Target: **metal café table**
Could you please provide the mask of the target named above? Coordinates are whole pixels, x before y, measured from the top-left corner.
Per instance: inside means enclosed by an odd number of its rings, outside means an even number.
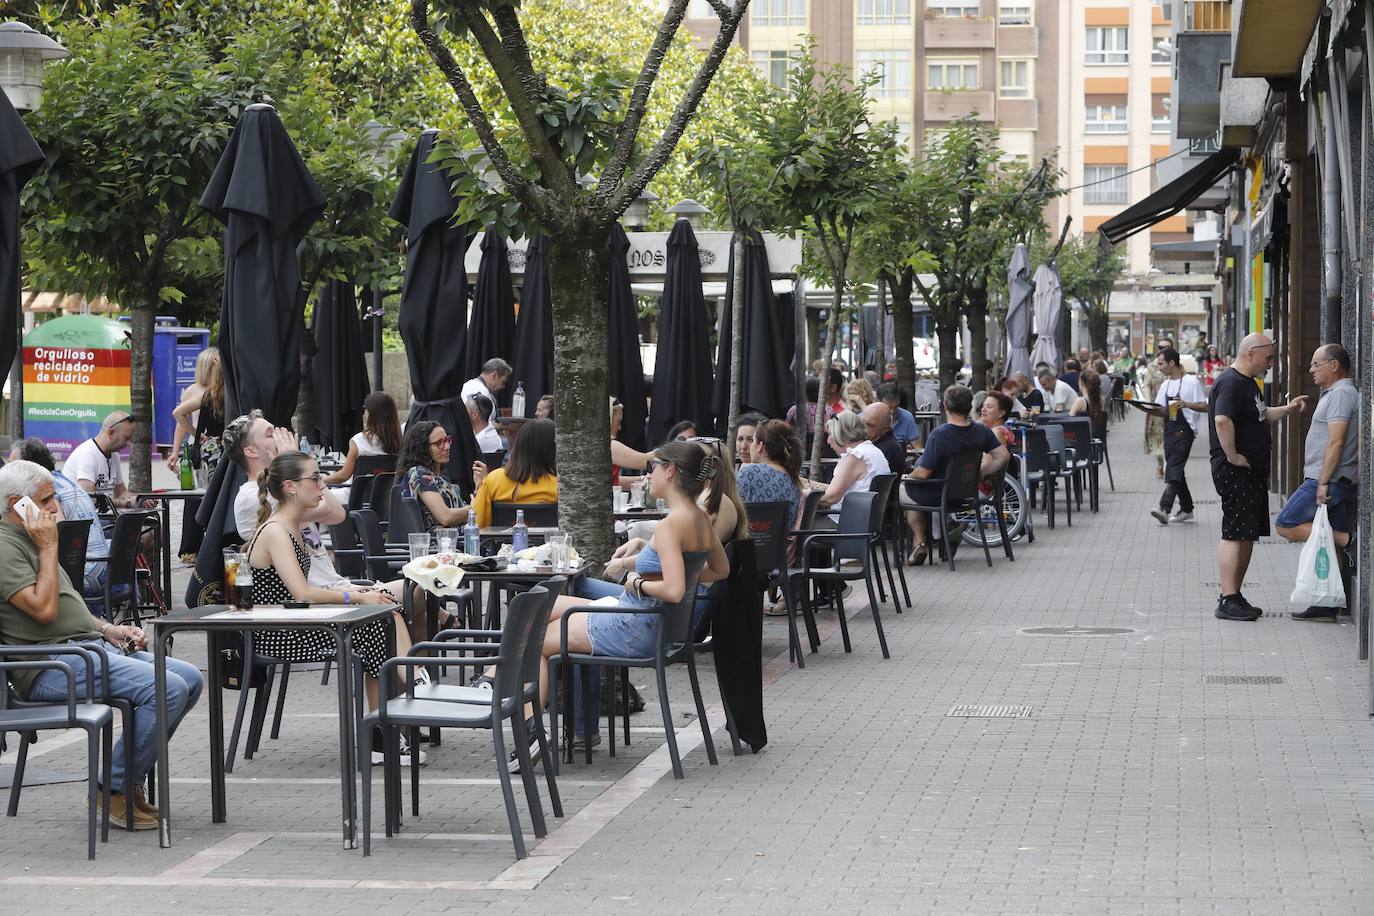
[[[158,489],[132,494],[135,507],[147,500],[158,500],[162,529],[162,594],[167,607],[171,607],[173,603],[171,595],[172,581],[172,558],[170,512],[171,502],[178,500],[184,501],[203,498],[206,494],[206,490],[202,488],[193,490],[170,489]]]
[[[372,604],[319,606],[297,609],[262,607],[240,612],[227,605],[208,605],[173,612],[147,622],[154,628],[152,643],[155,671],[159,822],[159,845],[165,848],[171,846],[171,811],[169,766],[168,725],[166,703],[166,646],[168,638],[180,631],[235,632],[283,629],[318,629],[333,635],[336,645],[340,763],[343,848],[355,849],[357,821],[356,774],[356,718],[351,640],[354,629],[378,619],[390,620],[397,606]],[[209,696],[210,766],[213,823],[224,823],[226,818],[223,717],[220,653],[209,650],[205,691]],[[387,656],[395,655],[395,627],[388,627]]]
[[[483,603],[482,585],[489,582],[492,586],[487,591],[483,627],[494,629],[500,627],[499,594],[502,585],[531,587],[553,576],[564,576],[571,582],[588,573],[592,566],[590,560],[582,559],[571,569],[554,569],[549,563],[525,566],[511,564],[495,570],[464,569],[463,586],[471,585],[474,590],[474,605],[480,608]],[[437,622],[437,605],[432,601],[426,601],[430,632],[434,632]],[[441,600],[450,596],[434,595]]]

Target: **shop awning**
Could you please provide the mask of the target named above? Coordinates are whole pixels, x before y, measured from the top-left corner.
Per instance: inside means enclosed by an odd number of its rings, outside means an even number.
[[[1111,243],[1116,243],[1181,211],[1210,188],[1239,161],[1239,150],[1228,148],[1215,153],[1186,173],[1101,225],[1097,231]]]

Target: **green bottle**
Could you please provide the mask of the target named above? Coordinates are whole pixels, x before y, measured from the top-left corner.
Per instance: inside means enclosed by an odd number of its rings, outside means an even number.
[[[184,490],[194,490],[194,473],[191,459],[189,442],[183,441],[179,466],[180,487]]]

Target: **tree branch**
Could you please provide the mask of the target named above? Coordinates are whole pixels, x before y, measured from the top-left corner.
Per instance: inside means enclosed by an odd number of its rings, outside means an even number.
[[[1070,225],[1072,221],[1072,215],[1066,217],[1058,242],[1047,258],[1047,263],[1053,263],[1066,241]]]
[[[708,53],[674,112],[664,133],[630,176],[616,189],[607,206],[608,215],[618,215],[641,193],[648,182],[665,164],[679,141],[729,48],[748,4],[748,0],[736,0],[728,16],[722,20],[722,25]]]
[[[663,61],[684,17],[689,0],[672,0],[667,9],[650,48],[646,55],[632,92],[625,118],[617,131],[610,160],[603,171],[594,200],[595,205],[603,205],[618,187],[631,157],[652,88],[657,79]]]
[[[707,0],[708,3],[716,13],[719,18],[724,22],[731,14],[731,9],[721,0]]]
[[[151,251],[148,255],[144,268],[145,282],[156,296],[161,285],[160,279],[166,251],[170,244],[181,236],[186,224],[186,219],[192,200],[189,196],[180,206],[169,211],[161,226]]]

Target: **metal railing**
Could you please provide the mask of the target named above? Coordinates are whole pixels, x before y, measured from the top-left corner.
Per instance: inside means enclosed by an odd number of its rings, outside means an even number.
[[[1231,4],[1225,0],[1184,0],[1182,5],[1183,11],[1182,32],[1193,32],[1210,33],[1231,31]]]

